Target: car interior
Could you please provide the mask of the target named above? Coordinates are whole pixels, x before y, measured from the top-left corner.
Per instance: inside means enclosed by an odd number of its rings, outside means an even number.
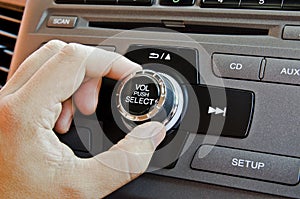
[[[49,41],[55,39],[69,43],[74,42],[118,53],[141,65],[144,69],[130,75],[119,81],[104,77],[99,96],[99,102],[96,112],[90,116],[76,112],[69,133],[61,135],[57,134],[60,140],[71,148],[79,158],[89,158],[106,150],[121,139],[135,126],[148,121],[159,121],[166,125],[167,135],[154,154],[147,171],[140,177],[114,192],[105,198],[300,198],[300,107],[299,102],[300,86],[300,1],[294,0],[42,0],[0,0],[0,90],[29,55]]]

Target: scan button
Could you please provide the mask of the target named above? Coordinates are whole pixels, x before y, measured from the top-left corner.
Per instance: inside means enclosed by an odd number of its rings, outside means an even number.
[[[76,24],[78,18],[73,16],[50,16],[50,18],[48,20],[47,27],[54,28],[74,28]]]

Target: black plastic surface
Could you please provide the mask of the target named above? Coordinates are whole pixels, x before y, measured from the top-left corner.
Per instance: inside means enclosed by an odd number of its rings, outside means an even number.
[[[133,115],[143,115],[148,113],[151,109],[156,104],[160,97],[161,93],[158,83],[158,82],[154,81],[152,78],[144,76],[137,76],[139,77],[134,77],[129,80],[124,84],[121,92],[119,97],[120,97],[121,104],[127,112]]]
[[[84,3],[89,4],[104,5],[108,4],[106,5],[112,5],[117,4],[117,0],[85,0]]]
[[[265,8],[280,9],[281,7],[282,0],[241,0],[241,7],[254,8],[259,8],[263,9]]]
[[[198,85],[200,86],[193,86],[194,91],[197,96],[198,101],[200,110],[200,117],[198,133],[203,133],[205,134],[226,136],[242,138],[246,137],[250,128],[253,113],[254,105],[254,93],[247,91],[226,88],[214,87],[210,87],[204,86]]]
[[[125,5],[140,6],[148,6],[152,5],[153,1],[151,0],[119,0],[117,1],[119,5]]]
[[[292,9],[299,10],[300,8],[300,1],[296,0],[284,0],[283,3],[283,8],[286,9]]]
[[[161,64],[170,67],[171,69],[175,69],[178,73],[182,75],[187,79],[189,83],[193,84],[197,84],[199,76],[198,69],[198,61],[197,52],[195,49],[176,47],[157,46],[137,45],[131,45],[128,50],[125,56],[131,60],[137,63],[142,64],[152,65]],[[166,70],[161,72],[169,73],[171,71],[166,68]]]
[[[237,8],[239,5],[240,0],[201,0],[201,7],[214,7],[227,8],[225,7],[232,8]]]
[[[194,5],[195,1],[196,0],[160,0],[160,4],[162,5],[171,6],[190,6]]]

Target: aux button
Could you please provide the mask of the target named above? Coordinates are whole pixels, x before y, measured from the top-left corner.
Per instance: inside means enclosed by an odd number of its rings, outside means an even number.
[[[176,124],[180,117],[183,109],[183,93],[181,87],[174,78],[166,74],[149,70],[142,70],[133,73],[124,78],[117,87],[116,100],[117,109],[121,113],[123,121],[128,128],[132,128],[141,122],[152,121],[157,121],[161,122],[166,126],[167,130],[171,129]]]

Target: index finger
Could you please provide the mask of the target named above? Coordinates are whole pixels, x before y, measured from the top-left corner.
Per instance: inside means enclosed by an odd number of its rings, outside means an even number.
[[[134,71],[141,69],[140,65],[131,61],[123,56],[117,53],[103,50],[104,49],[96,48],[95,49],[89,56],[86,63],[86,76],[92,78],[97,78],[105,76],[117,80],[121,78],[121,77],[131,73]]]
[[[73,95],[82,83],[85,77],[93,78],[105,76],[117,79],[123,75],[139,68],[141,66],[130,61],[119,54],[88,46],[73,43],[67,45],[43,65],[24,86],[18,90],[17,94],[24,103],[31,107],[36,114],[32,115],[39,121],[42,118],[48,118],[41,122],[48,122],[48,124],[42,124],[42,126],[50,126],[53,128],[58,115],[59,109],[54,110],[53,107],[57,107],[64,101]],[[41,112],[40,109],[51,110],[55,113],[53,114],[42,115],[46,112]]]
[[[83,84],[79,88],[73,98],[76,105],[80,112],[86,115],[89,115],[95,112],[96,108],[98,104],[98,100],[101,84],[101,80],[103,76],[105,76],[116,80],[120,79],[124,76],[133,72],[137,70],[141,70],[141,66],[120,55],[116,53],[102,50],[97,48],[90,54],[86,64],[87,70],[86,74],[87,74]]]

